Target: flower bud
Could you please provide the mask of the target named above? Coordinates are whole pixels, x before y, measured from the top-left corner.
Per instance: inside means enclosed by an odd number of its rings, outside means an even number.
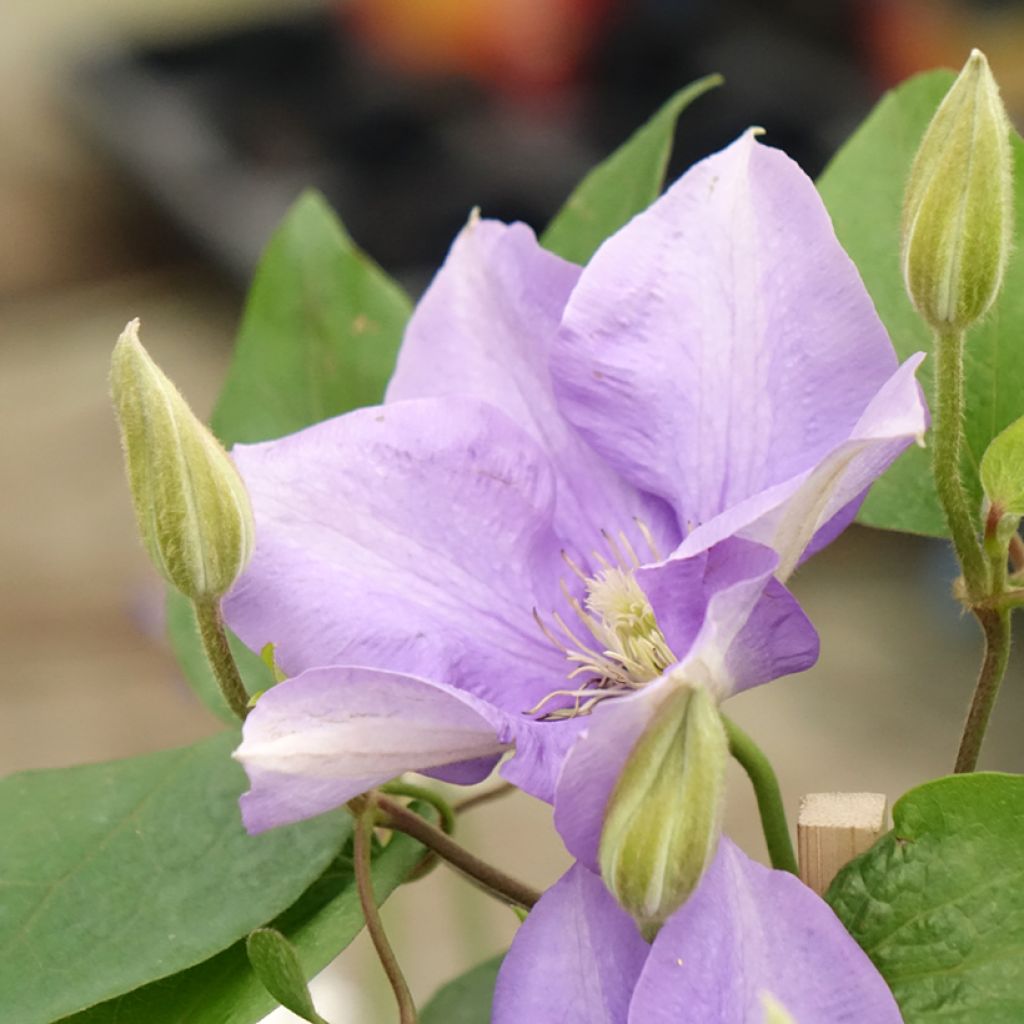
[[[210,431],[197,419],[173,384],[158,368],[138,340],[138,320],[130,322],[114,347],[111,375],[112,395],[124,448],[127,472],[142,538],[155,564],[167,580],[193,601],[218,600],[231,587],[251,556],[254,530],[248,494],[230,458]]]
[[[975,49],[932,119],[913,162],[905,194],[902,222],[902,266],[907,289],[915,307],[933,329],[963,331],[988,310],[1000,289],[1010,247],[1012,227],[1012,168],[1008,119],[985,55]]]
[[[717,848],[729,742],[714,699],[704,687],[682,684],[665,699],[632,750],[609,801],[600,840],[599,863],[605,883],[624,908],[634,917],[645,937],[651,940],[665,920],[684,903],[697,885]]]

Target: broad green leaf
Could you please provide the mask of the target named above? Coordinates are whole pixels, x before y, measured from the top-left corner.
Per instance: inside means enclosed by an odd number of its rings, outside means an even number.
[[[1024,777],[991,773],[978,773],[935,780],[908,792],[894,807],[894,828],[869,851],[842,870],[826,895],[829,903],[890,984],[907,1024],[1017,1024],[1024,1019],[1024,810]]]
[[[382,398],[411,307],[402,290],[357,249],[321,196],[309,191],[295,203],[267,247],[251,287],[229,375],[211,420],[214,430],[225,444],[263,440],[283,435]],[[202,653],[189,604],[172,591],[167,602],[168,630],[173,648],[188,680],[205,704],[225,721],[234,722]],[[273,686],[273,676],[256,656],[237,641],[231,645],[250,694]]]
[[[252,968],[244,939],[204,963],[62,1020],[60,1024],[256,1024],[277,1005]],[[274,920],[271,926],[283,934],[293,946],[305,977],[313,977],[356,937],[364,923],[355,884],[350,856],[341,856],[297,903]],[[408,877],[423,856],[423,848],[407,836],[396,834],[382,851],[374,856],[373,875],[375,896],[379,904]]]
[[[603,241],[652,203],[661,191],[679,116],[696,98],[723,82],[721,75],[709,75],[680,90],[665,103],[651,119],[634,133],[625,143],[585,176],[543,233],[541,241],[545,247],[566,259],[584,265]]]
[[[311,1024],[327,1024],[317,1012],[308,988],[303,970],[295,948],[282,933],[272,928],[260,928],[251,933],[246,940],[246,951],[251,966],[264,987],[280,1004]]]
[[[982,457],[980,473],[983,490],[993,504],[998,504],[1005,513],[1016,516],[1024,516],[1024,416],[1001,432],[992,442]]]
[[[901,359],[932,348],[931,334],[914,311],[906,295],[900,268],[900,217],[904,184],[914,155],[934,111],[954,79],[952,72],[939,71],[917,76],[887,94],[826,169],[818,184],[840,241],[856,263]],[[1024,263],[1012,255],[1001,295],[989,317],[968,333],[965,358],[966,416],[965,473],[973,499],[980,501],[979,463],[993,437],[1024,413]],[[913,446],[875,485],[858,517],[866,525],[943,537],[947,532],[930,474],[930,452]],[[1011,139],[1016,173],[1016,238],[1024,234],[1024,144],[1014,132]],[[932,359],[927,359],[919,375],[927,395],[932,396]]]
[[[168,588],[165,606],[170,643],[187,681],[206,706],[225,722],[236,724],[238,720],[228,706],[214,677],[199,640],[191,602],[173,588]],[[250,695],[256,694],[276,684],[275,675],[262,657],[250,650],[229,631],[229,643],[244,682]]]
[[[443,986],[420,1012],[420,1024],[486,1024],[490,1021],[494,987],[503,957],[499,955],[477,966]]]
[[[14,775],[0,782],[0,892],[0,1018],[21,1024],[42,1024],[198,963],[223,950],[288,907],[327,866],[351,833],[351,818],[342,812],[254,837],[244,833],[236,801],[246,785],[243,770],[229,757],[239,735],[231,731],[185,748],[104,764]]]
[[[213,429],[225,444],[264,440],[290,433],[353,408],[379,402],[390,376],[411,306],[403,291],[356,247],[321,195],[309,191],[295,203],[266,248],[250,291],[227,380],[212,417]]]

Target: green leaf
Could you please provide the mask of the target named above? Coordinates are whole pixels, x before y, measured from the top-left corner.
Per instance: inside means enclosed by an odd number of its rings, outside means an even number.
[[[356,247],[321,195],[308,191],[295,203],[267,247],[250,290],[229,375],[212,417],[213,429],[225,444],[263,440],[286,434],[382,398],[411,309],[409,299],[389,277]]]
[[[980,473],[983,490],[991,502],[1000,506],[1005,514],[1024,516],[1024,417],[1021,417],[1000,433],[991,443],[982,457]]]
[[[320,194],[308,191],[294,205],[266,248],[250,291],[229,375],[211,420],[214,430],[224,443],[251,442],[281,436],[356,407],[381,401],[412,306],[402,290],[355,246]],[[203,702],[224,721],[234,722],[202,652],[189,604],[172,591],[166,604],[170,641],[187,679]],[[236,640],[231,644],[250,695],[273,686],[274,678],[259,658]]]
[[[867,853],[849,864],[835,880],[825,897],[891,986],[907,1024],[1017,1024],[1024,1019],[1024,810],[1024,777],[990,773],[975,773],[936,780],[908,792],[894,807],[894,828]]]
[[[904,185],[914,155],[933,113],[954,79],[952,72],[936,71],[915,77],[887,94],[826,169],[818,184],[840,240],[857,265],[901,359],[932,348],[932,337],[906,297],[900,266],[900,218]],[[992,438],[1024,413],[1024,260],[1011,256],[1001,296],[987,318],[967,335],[965,362],[966,413],[965,422],[967,449],[963,466],[971,496],[980,503],[979,463]],[[858,517],[866,525],[934,536],[948,535],[931,476],[929,451],[913,447],[875,484]],[[1012,132],[1016,180],[1017,238],[1024,232],[1024,143]],[[932,395],[932,359],[926,359],[919,375],[927,395]]]
[[[504,955],[499,955],[477,966],[443,986],[432,998],[420,1013],[420,1024],[486,1024],[490,1021],[494,987]]]
[[[106,764],[15,775],[0,782],[0,889],[0,986],[4,1019],[21,1024],[42,1024],[181,970],[218,953],[289,906],[324,869],[351,834],[351,819],[343,812],[253,837],[243,831],[236,802],[246,784],[243,771],[230,757],[239,735],[227,732],[189,747]]]
[[[312,1024],[327,1024],[316,1011],[296,950],[282,933],[272,928],[260,928],[251,933],[246,940],[246,952],[252,968],[268,992],[283,1006]]]
[[[245,941],[240,941],[222,953],[197,966],[62,1020],[60,1024],[256,1024],[277,1005],[251,966]],[[309,978],[321,970],[358,935],[364,923],[354,879],[351,856],[341,856],[297,903],[273,921],[272,926],[289,940],[295,951],[304,975]],[[411,838],[396,833],[373,861],[374,893],[379,904],[408,876],[422,858],[423,848]]]
[[[603,241],[652,203],[660,194],[679,116],[699,96],[722,83],[722,76],[715,74],[700,79],[673,95],[654,116],[613,153],[586,175],[543,233],[541,241],[545,247],[566,259],[584,265]]]
[[[238,720],[226,703],[203,651],[198,636],[192,604],[187,598],[172,588],[168,588],[165,607],[168,634],[172,648],[189,684],[207,707],[228,724],[237,724]],[[273,672],[262,658],[250,650],[229,631],[229,644],[249,694],[256,694],[275,685],[276,680]]]

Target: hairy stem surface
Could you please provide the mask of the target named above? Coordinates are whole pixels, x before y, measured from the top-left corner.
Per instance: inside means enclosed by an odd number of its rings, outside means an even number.
[[[230,649],[218,600],[194,601],[196,621],[204,651],[222,693],[230,709],[239,719],[244,720],[249,712],[249,697]]]
[[[1008,664],[1011,642],[1010,609],[981,607],[974,610],[984,632],[985,646],[984,657],[964,727],[954,770],[957,774],[975,770],[986,730]]]
[[[963,443],[964,389],[962,362],[964,335],[961,331],[936,332],[935,415],[933,430],[933,471],[937,492],[944,511],[956,553],[962,568],[968,597],[973,604],[987,593],[988,567],[978,539],[976,518],[963,483],[961,462]]]

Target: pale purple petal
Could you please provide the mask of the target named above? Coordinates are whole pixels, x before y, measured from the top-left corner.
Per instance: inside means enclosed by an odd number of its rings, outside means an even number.
[[[539,901],[520,928],[502,964],[495,990],[492,1017],[493,1024],[624,1024],[631,995],[650,948],[642,939],[630,917],[619,907],[597,876],[576,864]]]
[[[708,551],[702,586],[703,616],[699,630],[684,653],[673,647],[681,662],[670,672],[694,684],[706,686],[720,702],[735,693],[786,674],[806,670],[816,661],[819,649],[817,633],[793,596],[773,578],[779,558],[771,548],[739,538],[729,538]],[[671,611],[651,601],[659,622],[671,623]],[[660,569],[642,570],[649,575]]]
[[[725,659],[725,677],[728,681],[729,696],[785,676],[807,670],[817,661],[820,648],[818,634],[796,599],[782,584],[773,579],[768,581],[749,617],[731,645]]]
[[[748,858],[724,837],[717,857],[690,900],[670,918],[657,937],[637,985],[629,1011],[629,1024],[734,1024],[763,1021],[763,995],[773,997],[800,1024],[902,1024],[899,1010],[883,979],[825,902],[790,874],[763,867]]]
[[[664,676],[635,693],[600,703],[586,719],[587,725],[564,762],[555,792],[554,823],[570,853],[592,871],[599,871],[598,852],[606,807],[628,757],[639,738],[678,683],[669,676]]]
[[[455,766],[447,774],[463,784],[484,779],[507,747],[499,740],[500,716],[470,695],[410,676],[366,668],[336,667],[312,669],[263,693],[244,724],[242,742],[234,755],[248,773],[251,789],[240,798],[243,820],[250,833],[304,819],[341,805],[353,797],[404,772]]]
[[[563,601],[558,582],[566,570],[552,526],[555,491],[551,466],[535,443],[500,411],[471,399],[419,400],[360,410],[271,443],[236,447],[233,454],[252,496],[256,525],[256,549],[252,562],[224,603],[227,621],[252,649],[273,641],[279,663],[288,675],[323,665],[362,664],[434,678],[467,689],[517,713],[533,705],[565,674],[564,659],[540,633],[531,611]]]
[[[504,778],[529,794],[548,803],[554,803],[557,782],[565,760],[586,724],[586,717],[553,721],[540,721],[522,714],[515,716],[510,713],[499,738],[514,745],[516,754],[501,765],[500,772]]]
[[[549,368],[552,345],[567,300],[580,275],[580,268],[542,249],[528,226],[473,218],[456,239],[446,261],[418,305],[406,331],[395,372],[387,393],[387,401],[430,396],[474,396],[504,411],[545,449],[559,477],[555,529],[583,555],[601,544],[600,532],[631,528],[634,516],[644,520],[667,552],[677,544],[680,536],[670,511],[660,500],[636,493],[579,436],[557,408]]]
[[[632,484],[671,501],[685,530],[694,529],[732,506],[808,471],[853,434],[866,409],[896,369],[896,356],[855,268],[838,243],[814,184],[782,152],[757,143],[749,132],[728,148],[696,165],[659,200],[603,245],[585,270],[566,308],[552,366],[561,407],[593,446]],[[920,401],[913,395],[916,428],[900,435],[903,446],[923,430]]]
[[[914,374],[924,355],[918,355],[906,361],[877,393],[847,437],[805,472],[751,497],[720,514],[688,535],[679,549],[681,553],[695,553],[725,537],[740,535],[768,545],[778,552],[780,563],[775,575],[785,581],[810,547],[815,549],[837,532],[835,520],[846,520],[853,504],[914,438],[920,438],[927,426],[927,412]]]

